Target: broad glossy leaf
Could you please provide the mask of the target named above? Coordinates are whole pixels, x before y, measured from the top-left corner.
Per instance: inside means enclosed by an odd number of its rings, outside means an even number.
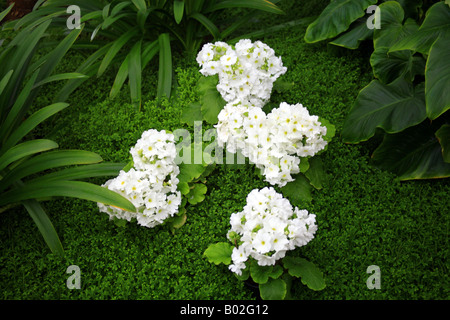
[[[7,150],[0,158],[0,170],[2,170],[15,161],[30,155],[50,150],[58,147],[57,143],[53,141],[45,139],[37,139],[35,140],[27,141],[17,145]]]
[[[261,298],[264,300],[283,300],[287,295],[287,286],[286,282],[282,279],[269,279],[266,283],[262,284],[259,285],[259,289]]]
[[[0,206],[25,200],[52,197],[70,197],[97,202],[117,207],[126,211],[135,212],[136,209],[132,203],[119,194],[106,188],[89,183],[80,181],[56,181],[47,181],[44,183],[38,183],[40,182],[26,184],[22,187],[17,188],[6,192],[0,195]]]
[[[386,84],[390,83],[399,78],[403,78],[408,81],[413,81],[415,76],[424,74],[426,61],[422,56],[414,55],[412,51],[408,50],[389,52],[389,47],[377,47],[373,52],[370,58],[370,62],[373,70],[374,76],[382,82]]]
[[[439,36],[449,39],[450,35],[450,7],[441,1],[435,4],[427,10],[425,19],[417,32],[413,33],[396,43],[391,47],[390,51],[406,50],[413,50],[427,55],[432,45]]]
[[[366,14],[365,10],[371,5],[376,3],[378,0],[336,0],[331,2],[322,12],[317,19],[308,26],[304,37],[306,42],[311,43],[316,42],[334,37],[347,30],[354,21]]]
[[[398,176],[400,180],[425,179],[450,177],[450,163],[444,162],[441,145],[435,135],[436,130],[426,121],[418,125],[407,129],[399,133],[390,135],[386,135],[382,143],[375,151],[372,157],[373,163],[378,168],[392,172]]]
[[[345,120],[342,132],[342,137],[345,143],[356,143],[367,140],[375,134],[377,128],[380,128],[389,133],[399,132],[407,128],[415,125],[423,121],[426,117],[424,98],[424,87],[422,83],[414,88],[411,83],[400,78],[390,84],[385,85],[377,80],[373,80],[370,84],[360,91],[353,106]]]
[[[430,50],[426,66],[425,77],[425,97],[427,113],[428,117],[434,120],[446,111],[450,109],[450,32],[446,37],[442,36],[435,41]]]
[[[160,99],[164,96],[170,98],[172,86],[172,57],[170,41],[170,35],[167,33],[163,33],[158,37],[159,45],[159,66],[158,77],[157,98]]]
[[[233,248],[234,247],[230,244],[226,242],[218,242],[220,243],[213,244],[208,247],[205,251],[204,254],[207,258],[210,263],[213,263],[217,265],[221,263],[225,263],[223,264],[228,265],[231,263],[231,256]]]
[[[416,32],[419,28],[414,19],[407,19],[403,25],[404,17],[404,13],[403,9],[399,3],[395,1],[388,1],[379,5],[380,13],[380,29],[374,29],[373,37],[374,47],[375,49],[381,47],[390,47],[407,36]]]
[[[365,20],[359,22],[355,22],[354,27],[350,26],[350,30],[329,43],[334,45],[344,47],[350,49],[358,49],[360,42],[372,38],[373,34],[373,29],[368,28]]]
[[[323,274],[317,266],[313,263],[305,259],[297,257],[291,257],[289,256],[282,259],[282,261],[284,266],[288,271],[290,275],[296,277],[301,278],[302,283],[306,285],[311,289],[316,291],[321,290],[325,288],[325,281],[323,277]]]
[[[56,231],[53,225],[39,202],[33,199],[22,201],[22,203],[30,215],[38,228],[50,250],[57,255],[62,256],[64,252],[62,244]]]
[[[450,163],[450,124],[445,124],[447,125],[442,125],[442,127],[436,132],[436,136],[441,146],[443,158],[445,162]]]

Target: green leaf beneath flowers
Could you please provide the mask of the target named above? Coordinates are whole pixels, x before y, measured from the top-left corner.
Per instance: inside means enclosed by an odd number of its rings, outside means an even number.
[[[289,199],[292,205],[298,206],[305,202],[312,202],[311,189],[311,185],[307,178],[302,174],[297,174],[292,177],[296,179],[293,181],[288,183],[284,186],[281,189],[282,194]]]
[[[187,196],[188,202],[193,205],[197,204],[197,203],[201,202],[205,199],[205,195],[207,191],[207,186],[201,183],[196,183]]]
[[[323,277],[323,274],[317,266],[313,263],[303,258],[295,257],[289,257],[289,256],[282,259],[284,267],[288,270],[289,275],[296,277],[301,278],[302,283],[306,285],[311,289],[316,291],[321,290],[325,288],[325,281]]]
[[[309,179],[310,183],[317,189],[321,189],[324,186],[328,179],[328,176],[324,169],[323,164],[321,158],[317,157],[312,157],[314,158],[309,159],[310,166],[308,170],[305,172],[305,176]]]
[[[213,244],[208,247],[205,251],[204,254],[207,258],[210,263],[213,263],[217,265],[221,263],[225,263],[223,264],[228,265],[231,263],[231,256],[233,248],[234,247],[230,244],[226,242],[218,242],[220,243]]]
[[[202,121],[203,119],[201,103],[195,102],[190,104],[187,107],[183,108],[181,116],[181,121],[191,126],[194,126],[194,122],[197,121]]]
[[[281,279],[269,279],[266,283],[262,284],[259,285],[260,295],[263,300],[282,300],[286,297],[287,291],[287,285],[285,281]]]
[[[211,124],[216,124],[218,121],[218,115],[225,105],[226,103],[220,94],[216,87],[218,82],[218,76],[210,76],[206,77],[201,77],[198,82],[197,87],[200,97],[201,108],[201,112],[205,121]]]
[[[260,266],[255,260],[250,266],[250,274],[254,282],[258,283],[259,284],[263,284],[267,282],[273,271],[273,266]]]

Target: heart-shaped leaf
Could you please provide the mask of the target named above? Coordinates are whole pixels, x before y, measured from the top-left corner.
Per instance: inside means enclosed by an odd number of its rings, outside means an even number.
[[[450,32],[446,37],[442,36],[435,41],[430,50],[427,62],[425,76],[425,97],[427,114],[430,119],[434,120],[446,111],[450,109],[450,52],[449,48],[450,38]]]
[[[365,15],[365,9],[378,1],[376,0],[338,0],[330,2],[317,19],[308,26],[304,37],[306,42],[311,43],[316,42],[334,37],[347,30],[352,23],[359,18]]]
[[[424,87],[422,83],[414,88],[412,84],[401,78],[400,78],[390,84],[385,85],[377,80],[372,81],[370,84],[360,91],[353,107],[345,120],[342,132],[343,142],[352,143],[356,143],[367,140],[373,136],[377,128],[381,128],[389,133],[395,133],[422,122],[426,117],[424,98]]]
[[[263,300],[283,300],[285,297],[287,293],[287,286],[284,280],[280,279],[269,279],[266,283],[262,284],[259,285],[260,295]]]
[[[399,133],[390,135],[386,135],[381,145],[375,151],[372,157],[373,164],[379,168],[390,171],[399,176],[399,180],[424,179],[450,177],[450,163],[444,162],[441,145],[435,135],[436,129],[426,121],[419,125],[407,129]]]

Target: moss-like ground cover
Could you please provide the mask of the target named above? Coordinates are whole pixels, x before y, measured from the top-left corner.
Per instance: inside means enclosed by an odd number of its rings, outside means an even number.
[[[288,69],[282,79],[295,84],[289,92],[273,93],[272,102],[302,103],[311,113],[325,118],[336,126],[337,134],[322,157],[330,180],[322,190],[313,190],[311,203],[305,203],[304,208],[317,215],[318,232],[310,244],[294,252],[313,262],[323,271],[327,286],[323,291],[313,292],[299,282],[293,283],[293,297],[299,299],[448,299],[448,242],[450,181],[444,180],[399,182],[392,174],[376,169],[369,164],[374,144],[348,145],[341,142],[339,133],[346,115],[358,93],[372,78],[367,56],[362,51],[333,53],[324,45],[308,45],[302,41],[306,26],[296,26],[260,39],[274,49]],[[207,182],[208,192],[204,201],[188,209],[187,223],[173,235],[165,226],[148,229],[133,223],[120,227],[111,222],[105,214],[99,213],[95,203],[72,199],[58,199],[44,204],[65,248],[65,258],[60,258],[50,253],[35,225],[24,209],[4,211],[0,216],[0,283],[2,299],[254,299],[258,297],[223,265],[217,266],[208,262],[202,253],[212,242],[225,241],[231,213],[241,211],[247,194],[253,189],[267,186],[250,164],[237,167],[218,166]],[[81,149],[96,152],[106,161],[127,162],[129,149],[146,129],[171,130],[188,126],[180,122],[181,109],[198,98],[195,87],[199,74],[197,65],[187,57],[176,56],[176,93],[173,100],[157,103],[154,99],[156,69],[148,68],[143,91],[148,95],[140,113],[129,103],[127,91],[114,101],[106,98],[113,78],[91,79],[69,98],[71,106],[34,133],[46,134],[57,128],[54,138],[62,149]],[[76,264],[81,270],[81,290],[71,290],[66,287],[66,268]],[[369,276],[366,272],[369,265],[378,265],[381,271],[381,289],[368,290],[366,281]],[[74,54],[63,67],[72,70],[83,57]],[[48,94],[40,97],[38,104],[50,104],[54,88],[48,87]],[[107,178],[92,180],[101,185]],[[291,6],[291,17],[296,14]],[[306,8],[298,14],[306,14]]]

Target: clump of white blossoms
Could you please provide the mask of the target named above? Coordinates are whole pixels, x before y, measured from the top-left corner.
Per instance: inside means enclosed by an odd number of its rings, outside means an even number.
[[[130,151],[133,159],[134,167],[127,171],[121,170],[119,174],[116,178],[108,180],[103,186],[122,195],[130,201],[138,209],[135,213],[126,211],[119,208],[98,203],[99,210],[108,214],[111,218],[124,219],[128,221],[135,218],[138,224],[150,228],[163,223],[167,218],[171,217],[178,212],[178,208],[181,202],[181,193],[177,190],[179,169],[175,162],[176,150],[174,136],[164,131],[159,131],[152,129],[144,132],[136,144]]]
[[[233,272],[239,275],[242,275],[242,270],[246,268],[246,261],[250,258],[255,259],[260,266],[274,265],[278,259],[283,258],[287,251],[303,246],[313,239],[317,228],[315,221],[315,215],[310,213],[306,210],[301,210],[291,205],[289,201],[271,187],[266,187],[260,190],[255,189],[248,194],[246,204],[241,212],[231,214],[230,222],[231,227],[226,237],[236,245],[233,249],[232,254],[232,263],[228,268]]]
[[[324,149],[328,142],[324,138],[327,131],[326,126],[322,126],[317,116],[310,115],[307,109],[300,104],[290,105],[284,102],[267,114],[260,108],[250,104],[245,104],[237,100],[226,105],[218,115],[218,122],[215,126],[217,130],[217,140],[220,147],[226,146],[227,150],[232,153],[239,151],[260,169],[267,182],[281,187],[293,180],[292,175],[299,172],[299,165],[302,158],[314,156],[318,152]]]
[[[203,75],[208,76],[217,74],[219,78],[217,89],[225,101],[230,102],[237,99],[245,104],[249,103],[259,107],[261,107],[269,100],[273,86],[273,84],[278,77],[286,72],[287,68],[283,66],[281,58],[276,56],[273,49],[260,41],[256,41],[252,43],[250,39],[242,39],[233,47],[224,42],[218,42],[205,44],[197,56],[197,61],[201,67],[200,71]]]

